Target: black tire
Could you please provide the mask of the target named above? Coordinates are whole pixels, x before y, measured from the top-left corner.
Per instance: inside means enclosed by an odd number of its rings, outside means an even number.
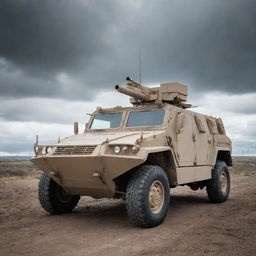
[[[158,166],[144,165],[139,167],[136,171],[131,177],[127,187],[126,200],[126,206],[128,215],[131,222],[138,226],[145,227],[153,227],[158,225],[162,223],[166,215],[169,208],[170,194],[170,188],[167,176],[162,168]],[[153,209],[154,202],[156,202],[157,207]],[[151,193],[155,193],[155,198],[154,200]],[[150,201],[149,196],[151,199]]]
[[[76,206],[80,198],[80,196],[74,195],[75,196],[69,195],[68,196],[60,185],[59,185],[45,174],[43,174],[40,179],[38,186],[38,195],[39,201],[44,210],[51,214],[59,214],[71,212]]]
[[[223,161],[217,160],[214,168],[212,171],[212,179],[207,182],[207,186],[206,187],[209,200],[214,203],[219,203],[223,202],[227,200],[230,192],[230,176],[228,168],[227,169],[227,164]]]

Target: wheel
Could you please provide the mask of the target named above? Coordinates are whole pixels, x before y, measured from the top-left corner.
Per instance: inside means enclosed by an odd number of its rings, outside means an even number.
[[[126,200],[126,206],[128,215],[131,222],[138,226],[145,227],[153,227],[161,224],[165,217],[167,213],[169,207],[170,195],[170,188],[169,184],[168,179],[163,169],[158,166],[144,165],[139,167],[136,171],[131,177],[127,187]]]
[[[206,185],[208,197],[210,201],[215,203],[219,203],[223,202],[227,200],[230,192],[230,176],[226,163],[223,161],[217,160],[217,161],[213,170],[212,171],[212,178],[209,182],[208,180],[207,187]]]
[[[80,196],[74,195],[76,196],[66,194],[66,193],[63,188],[50,178],[47,175],[43,174],[40,179],[38,187],[38,197],[41,205],[44,209],[46,211],[52,214],[58,214],[70,212],[75,208],[80,198]]]

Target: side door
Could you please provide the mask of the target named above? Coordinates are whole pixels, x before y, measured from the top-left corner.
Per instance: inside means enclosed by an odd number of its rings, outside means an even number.
[[[194,134],[195,134],[196,154],[196,164],[199,165],[209,165],[211,152],[212,147],[213,143],[213,136],[209,130],[207,123],[207,118],[201,114],[195,113],[194,118],[195,125],[195,129]],[[217,125],[216,128],[217,130]]]
[[[193,129],[193,122],[194,122],[192,114],[190,112],[180,111],[182,112],[178,112],[176,122],[177,145],[178,158],[180,167],[181,166],[194,166],[196,154],[195,151],[195,147]]]

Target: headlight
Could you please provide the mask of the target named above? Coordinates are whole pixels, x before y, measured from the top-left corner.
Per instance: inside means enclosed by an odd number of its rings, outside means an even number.
[[[40,156],[45,155],[52,151],[53,149],[53,147],[49,146],[36,146],[34,147],[36,156]]]
[[[114,146],[114,152],[115,154],[119,154],[121,150],[120,146]]]
[[[46,147],[45,149],[45,153],[47,154],[54,148],[50,147]]]

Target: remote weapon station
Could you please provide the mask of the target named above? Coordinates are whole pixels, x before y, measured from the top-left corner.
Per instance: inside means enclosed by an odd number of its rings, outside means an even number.
[[[38,190],[39,200],[43,208],[51,214],[59,214],[72,211],[76,206],[81,196],[90,196],[96,198],[122,198],[126,200],[126,207],[129,218],[134,224],[144,227],[153,227],[163,222],[169,208],[170,189],[180,185],[186,185],[194,190],[206,188],[207,193],[210,201],[216,203],[224,202],[228,198],[230,190],[230,179],[228,167],[232,166],[231,151],[231,141],[226,135],[225,129],[221,119],[197,113],[187,110],[191,105],[186,103],[187,95],[187,87],[179,83],[162,83],[160,87],[148,88],[128,78],[126,87],[116,85],[115,89],[119,92],[130,96],[131,107],[99,108],[92,114],[83,134],[78,132],[78,124],[74,122],[74,135],[60,140],[54,145],[39,145],[37,140],[34,147],[35,156],[31,161],[44,172],[40,180]]]

